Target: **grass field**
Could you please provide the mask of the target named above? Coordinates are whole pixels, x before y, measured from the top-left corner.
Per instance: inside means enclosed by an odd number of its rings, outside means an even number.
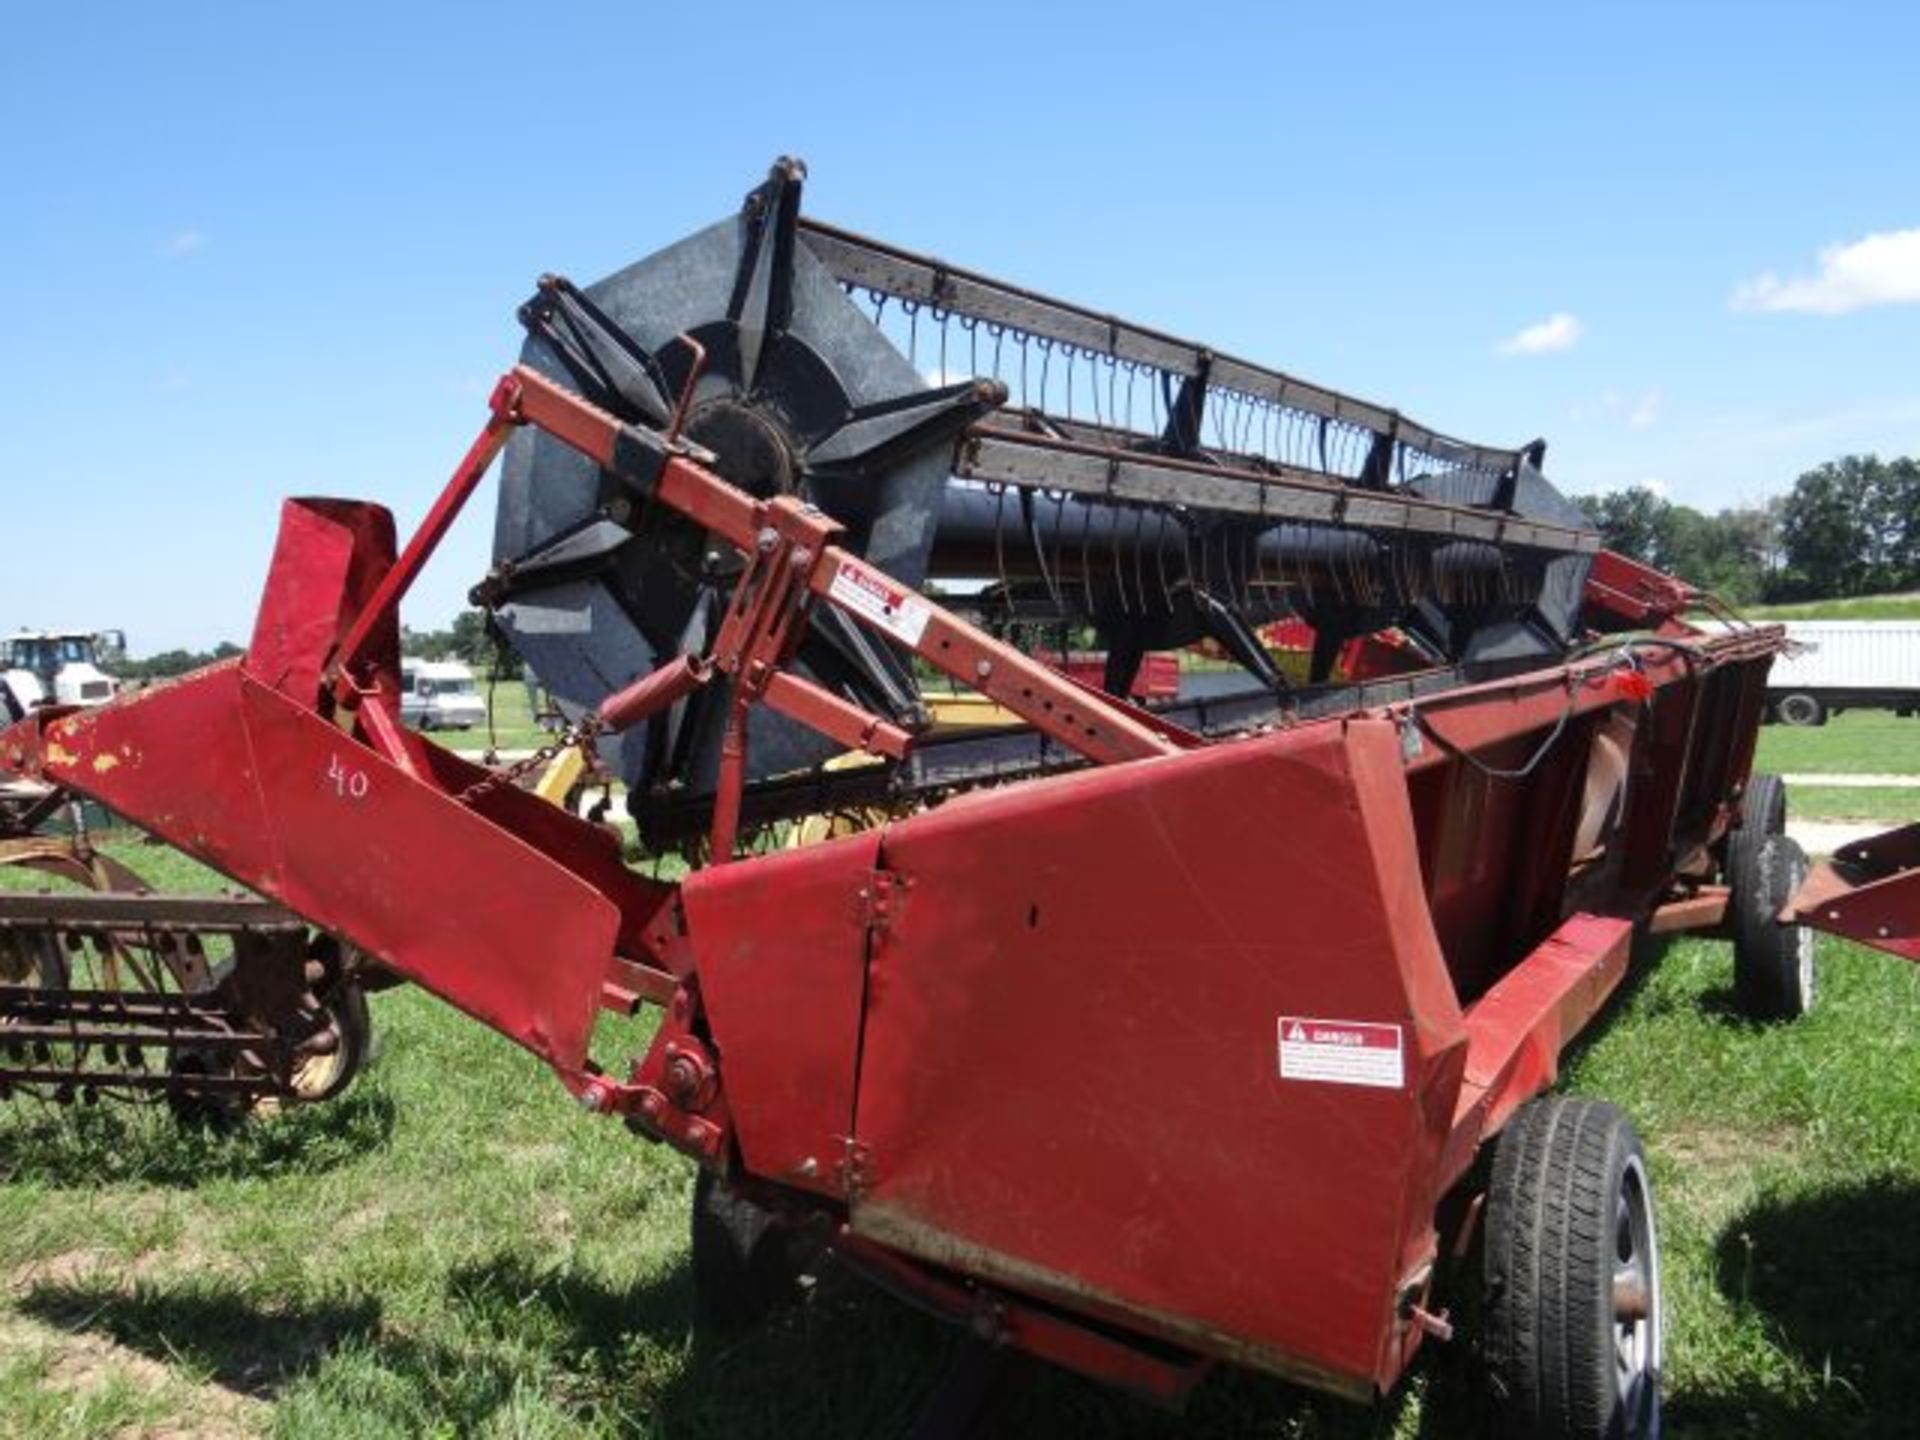
[[[329,1106],[261,1119],[233,1137],[179,1131],[158,1115],[0,1106],[0,1436],[899,1436],[954,1344],[943,1327],[832,1276],[776,1325],[728,1344],[689,1339],[685,1222],[691,1175],[685,1162],[579,1110],[531,1058],[417,991],[375,997],[379,1057],[351,1093]],[[1920,1329],[1920,967],[1825,941],[1822,1006],[1796,1027],[1758,1028],[1733,1014],[1726,946],[1676,942],[1570,1065],[1566,1088],[1615,1099],[1635,1117],[1653,1153],[1669,1299],[1669,1434],[1684,1437],[1912,1436],[1912,1376]],[[1455,1437],[1477,1428],[1465,1355],[1438,1347],[1377,1411],[1324,1402],[1259,1377],[1226,1372],[1206,1382],[1183,1417],[1168,1416],[1057,1373],[1038,1374],[1020,1391],[1007,1433],[1032,1436]],[[157,848],[127,842],[115,850],[163,886],[206,884],[208,874]],[[627,1026],[608,1053],[637,1048],[645,1035]]]
[[[1741,613],[1749,618],[1775,620],[1920,620],[1920,593],[1854,597],[1801,603],[1744,607]]]
[[[1891,826],[1920,820],[1920,787],[1907,788],[1800,785],[1789,786],[1789,812],[1791,817],[1816,820],[1878,822]]]
[[[491,712],[493,716],[492,740],[501,749],[530,749],[546,743],[554,737],[534,724],[526,686],[517,679],[503,679],[491,687],[483,677],[479,682],[479,690],[483,697],[491,695]],[[471,730],[436,732],[433,739],[448,748],[467,753],[483,751],[490,744],[489,729],[482,727]]]
[[[1763,726],[1754,764],[1757,769],[1785,774],[1820,773],[1920,774],[1920,719],[1897,717],[1888,711],[1846,711],[1820,727]]]

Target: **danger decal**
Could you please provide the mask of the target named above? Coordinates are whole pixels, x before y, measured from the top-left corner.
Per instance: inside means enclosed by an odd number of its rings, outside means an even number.
[[[918,596],[897,592],[880,580],[844,562],[836,572],[829,586],[830,597],[910,645],[918,643],[928,623],[931,607]]]
[[[1283,1016],[1278,1021],[1278,1064],[1281,1079],[1399,1089],[1404,1083],[1404,1056],[1402,1028],[1395,1024]]]

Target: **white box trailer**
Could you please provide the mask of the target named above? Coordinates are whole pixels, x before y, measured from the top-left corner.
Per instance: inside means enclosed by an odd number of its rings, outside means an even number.
[[[1770,714],[1783,724],[1819,725],[1831,714],[1854,708],[1886,708],[1903,715],[1920,714],[1920,621],[1833,621],[1786,621],[1786,629],[1798,648],[1774,659],[1767,686]]]

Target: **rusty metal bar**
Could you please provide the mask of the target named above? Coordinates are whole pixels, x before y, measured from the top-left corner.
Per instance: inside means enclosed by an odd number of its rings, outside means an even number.
[[[304,922],[284,908],[260,899],[187,895],[159,895],[119,892],[0,892],[0,928],[45,928],[51,925],[70,930],[167,932],[173,929],[222,933],[304,930]]]
[[[1724,922],[1731,892],[1724,886],[1704,886],[1694,893],[1666,903],[1657,908],[1648,919],[1647,928],[1650,934],[1666,934],[1715,929]]]

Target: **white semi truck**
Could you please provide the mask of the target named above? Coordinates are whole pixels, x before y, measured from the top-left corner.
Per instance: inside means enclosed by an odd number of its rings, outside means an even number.
[[[23,629],[0,639],[0,722],[24,717],[28,712],[48,704],[89,706],[103,704],[118,694],[119,682],[100,668],[102,660],[110,663],[125,653],[124,632],[38,631]]]
[[[1780,723],[1799,726],[1824,724],[1829,715],[1853,708],[1884,708],[1902,715],[1920,715],[1920,621],[1832,621],[1786,621],[1786,627],[1796,648],[1775,659],[1768,680],[1769,712]]]

